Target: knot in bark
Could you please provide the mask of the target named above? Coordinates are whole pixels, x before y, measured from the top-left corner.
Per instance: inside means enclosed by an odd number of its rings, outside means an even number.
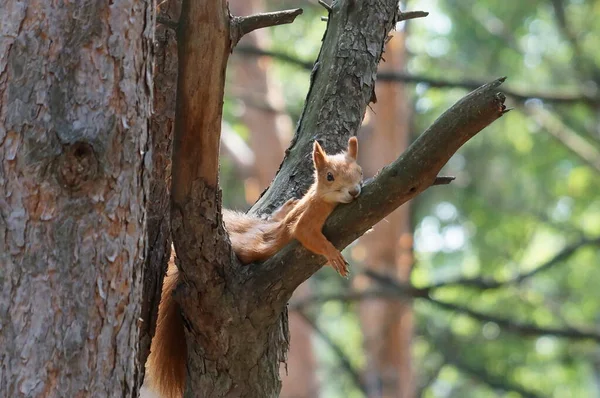
[[[61,185],[74,191],[78,190],[87,182],[94,180],[98,174],[98,160],[93,148],[89,143],[80,141],[67,145],[63,153],[58,160],[57,174]]]

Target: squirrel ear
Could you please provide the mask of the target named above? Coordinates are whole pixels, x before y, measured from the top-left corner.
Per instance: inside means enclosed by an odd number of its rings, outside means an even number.
[[[348,141],[348,150],[347,152],[349,156],[355,160],[357,159],[358,149],[358,142],[356,137],[352,136]]]
[[[315,168],[315,169],[319,170],[323,168],[324,167],[326,162],[325,157],[326,155],[324,151],[318,142],[318,141],[315,140],[313,146],[313,160]]]

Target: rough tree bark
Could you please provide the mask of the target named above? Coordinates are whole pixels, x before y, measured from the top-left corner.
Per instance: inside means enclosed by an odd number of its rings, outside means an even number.
[[[221,221],[221,200],[218,185],[218,152],[225,67],[230,49],[250,26],[260,27],[280,21],[285,17],[272,15],[247,19],[230,18],[224,2],[183,1],[182,17],[179,23],[179,72],[173,158],[173,172],[171,222],[182,282],[173,294],[182,308],[188,343],[188,371],[187,396],[273,397],[279,393],[278,361],[284,360],[288,342],[286,304],[296,287],[320,268],[325,260],[312,254],[293,242],[265,263],[241,267],[232,251]],[[312,173],[308,154],[311,143],[315,138],[322,139],[328,152],[341,149],[350,135],[356,132],[373,91],[376,69],[387,33],[399,19],[420,15],[398,13],[397,0],[368,0],[360,2],[347,0],[334,2],[320,54],[311,78],[311,87],[294,140],[273,183],[253,208],[258,213],[269,212],[292,195],[300,196],[309,184]],[[354,203],[338,207],[323,231],[341,249],[400,205],[433,184],[440,169],[461,145],[504,113],[504,96],[497,91],[499,80],[472,93],[448,111],[401,156],[364,187],[363,194]]]
[[[142,268],[145,251],[146,202],[150,159],[147,152],[148,120],[150,115],[153,12],[151,2],[116,1],[112,2],[90,1],[83,8],[80,3],[22,2],[9,0],[1,6],[2,22],[0,42],[0,286],[0,397],[93,396],[130,396],[137,393],[139,368],[136,359],[142,290]]]
[[[155,60],[153,78],[153,111],[150,121],[150,150],[152,158],[152,169],[149,179],[149,192],[147,204],[147,234],[148,250],[144,264],[143,296],[140,331],[140,344],[138,354],[139,363],[144,365],[149,354],[151,340],[155,330],[163,278],[166,271],[171,252],[169,207],[170,203],[169,193],[171,172],[171,148],[174,123],[177,74],[177,46],[174,30],[158,23],[155,30],[154,51]],[[156,9],[157,17],[178,20],[182,1],[171,0],[163,3]],[[145,373],[142,365],[138,383],[142,383]]]

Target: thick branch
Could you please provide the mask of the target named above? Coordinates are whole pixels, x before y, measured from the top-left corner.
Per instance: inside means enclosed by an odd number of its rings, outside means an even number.
[[[172,194],[174,203],[182,207],[189,195],[193,183],[199,179],[216,189],[218,170],[218,155],[224,87],[225,71],[229,53],[229,15],[226,8],[226,2],[216,1],[209,7],[192,0],[183,1],[178,42],[179,69],[177,91],[177,102],[173,148],[173,177]]]
[[[295,9],[274,12],[262,13],[244,17],[232,17],[231,22],[230,39],[231,37],[231,49],[235,46],[243,36],[257,29],[273,26],[292,23],[298,15],[302,14],[303,10],[299,8]]]
[[[498,92],[498,88],[505,79],[501,78],[479,88],[463,98],[436,120],[430,128],[418,137],[402,156],[385,168],[373,179],[364,186],[362,195],[351,204],[338,206],[325,225],[324,233],[339,249],[343,248],[361,235],[392,211],[433,184],[438,173],[450,158],[464,143],[505,112],[504,95]],[[297,243],[293,242],[263,264],[256,266],[255,284],[257,294],[273,296],[272,300],[280,300],[280,305],[284,305],[295,288],[319,269],[324,262],[323,257],[312,254]],[[280,281],[275,289],[273,281]]]

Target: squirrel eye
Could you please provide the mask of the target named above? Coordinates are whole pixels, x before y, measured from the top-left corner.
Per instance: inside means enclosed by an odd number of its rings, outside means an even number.
[[[330,172],[328,172],[327,175],[327,180],[331,182],[332,181],[334,181],[334,177],[332,173]]]

